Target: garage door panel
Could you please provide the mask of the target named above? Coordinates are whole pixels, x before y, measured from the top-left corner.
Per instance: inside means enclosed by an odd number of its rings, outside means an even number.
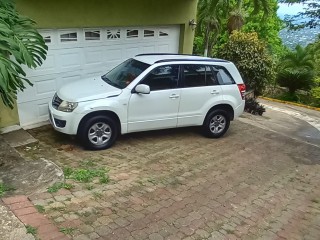
[[[57,89],[61,88],[64,85],[68,83],[69,83],[81,80],[83,74],[81,70],[77,72],[79,73],[77,74],[76,74],[73,72],[61,74],[61,76],[60,77],[56,79],[57,85]]]
[[[101,47],[88,47],[84,53],[84,61],[85,67],[88,67],[94,65],[101,64],[103,61],[103,51],[101,51]]]
[[[122,62],[124,61],[122,60],[116,60],[112,61],[106,61],[105,65],[103,67],[102,71],[103,71],[102,73],[104,74],[111,70]]]
[[[29,101],[32,101],[37,99],[36,92],[35,88],[27,86],[24,90],[19,92],[19,96],[17,100],[18,106],[21,103]]]
[[[24,126],[49,119],[48,118],[47,111],[47,105],[57,89],[68,83],[95,76],[100,76],[104,74],[126,59],[142,53],[161,52],[167,52],[178,53],[180,28],[179,26],[170,26],[166,27],[128,27],[80,29],[56,29],[40,30],[49,48],[46,60],[43,65],[35,70],[26,69],[27,76],[35,85],[32,87],[27,86],[24,92],[18,92],[18,105],[20,121],[21,125]]]
[[[41,66],[40,66],[35,69],[33,69],[31,70],[24,65],[22,65],[22,69],[24,70],[27,75],[27,79],[31,79],[36,76],[46,75],[50,74],[54,74],[57,68],[55,61],[55,57],[54,54],[51,53],[47,55],[46,59]]]
[[[158,47],[158,52],[164,52],[162,53],[170,52],[170,48],[169,44],[159,44]]]
[[[17,102],[20,103],[31,101],[34,101],[38,99],[41,99],[53,96],[53,94],[56,90],[56,79],[58,76],[57,74],[54,74],[50,75],[42,76],[30,77],[29,79],[33,85],[33,87],[27,86],[26,87],[23,92],[19,92]]]
[[[20,119],[20,123],[24,124],[25,125],[29,125],[41,122],[48,120],[48,102],[53,98],[51,97],[49,98],[27,102],[19,104],[18,112],[19,114]]]
[[[143,47],[143,53],[148,53],[157,52],[156,49],[155,43],[154,45],[144,46]]]
[[[101,71],[91,71],[93,72],[89,72],[84,75],[84,78],[91,78],[96,77],[100,78],[101,76],[105,74],[106,73],[104,73]]]
[[[133,44],[128,46],[124,49],[124,54],[125,58],[131,58],[140,53],[141,53],[140,49],[139,47],[135,47],[137,46]]]
[[[43,121],[47,120],[48,114],[48,104],[52,98],[46,98],[43,103],[39,104],[39,103],[37,104],[38,108],[38,114],[39,118],[43,119]]]
[[[106,67],[102,66],[98,68],[94,68],[86,69],[83,74],[82,77],[85,78],[97,77],[97,76],[99,77],[106,73],[103,69]]]
[[[59,64],[60,72],[71,71],[75,71],[78,69],[82,69],[83,61],[83,56],[82,49],[78,48],[74,48],[76,49],[64,49],[64,50],[59,56]]]
[[[54,77],[53,79],[49,79],[45,81],[40,81],[35,83],[36,93],[38,97],[43,98],[43,96],[47,96],[49,94],[50,96],[53,95],[56,90],[56,80]]]
[[[121,46],[108,46],[104,48],[104,60],[105,62],[110,61],[122,61],[123,57],[122,55],[123,49],[123,47]]]

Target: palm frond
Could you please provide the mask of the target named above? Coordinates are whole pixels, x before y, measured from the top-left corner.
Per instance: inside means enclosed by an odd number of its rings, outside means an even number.
[[[0,85],[0,92],[1,98],[4,104],[12,108],[18,91],[23,91],[25,88],[25,84],[33,85],[26,77],[25,73],[20,65],[25,65],[31,68],[35,68],[41,65],[46,58],[46,54],[48,49],[42,37],[35,28],[35,22],[28,18],[20,15],[15,9],[13,2],[9,0],[1,0],[0,5]]]

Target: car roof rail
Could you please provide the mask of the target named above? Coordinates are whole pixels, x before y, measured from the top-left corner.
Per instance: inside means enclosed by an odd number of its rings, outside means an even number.
[[[180,58],[182,59],[164,59],[156,61],[155,63],[171,62],[176,61],[181,61],[198,62],[222,62],[226,63],[229,62],[229,61],[221,59],[186,59]]]
[[[162,56],[167,55],[182,56],[199,56],[201,55],[187,54],[183,54],[167,53],[145,53],[143,54],[139,54],[134,57],[143,56],[147,56],[160,55],[164,55]]]

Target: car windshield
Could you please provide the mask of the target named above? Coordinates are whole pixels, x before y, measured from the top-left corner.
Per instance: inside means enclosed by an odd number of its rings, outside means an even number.
[[[148,64],[138,61],[134,59],[128,59],[101,77],[104,81],[113,86],[122,89],[124,88],[128,85],[138,76],[150,66]]]

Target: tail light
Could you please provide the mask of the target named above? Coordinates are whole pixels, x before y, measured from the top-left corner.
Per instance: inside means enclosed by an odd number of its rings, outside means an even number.
[[[237,84],[240,94],[242,98],[243,101],[245,98],[246,87],[245,84]]]

